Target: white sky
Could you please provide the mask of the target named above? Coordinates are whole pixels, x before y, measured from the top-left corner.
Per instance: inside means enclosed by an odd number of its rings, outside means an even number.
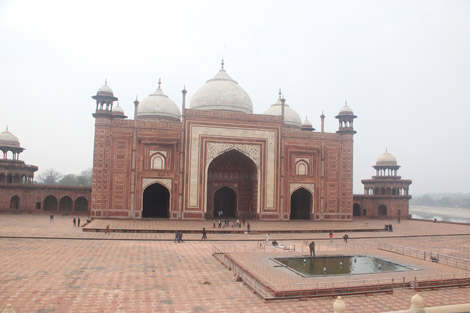
[[[369,178],[376,173],[371,167],[386,147],[402,167],[399,172],[402,177],[412,179],[411,193],[442,192],[470,192],[468,158],[470,147],[470,1],[391,0],[349,1],[115,1],[0,1],[0,131],[7,126],[27,150],[21,154],[21,159],[40,168],[39,172],[51,167],[63,173],[77,173],[92,166],[95,103],[91,98],[106,78],[128,116],[133,119],[133,102],[136,96],[141,100],[156,89],[158,78],[162,78],[164,92],[180,106],[181,90],[186,85],[189,100],[197,89],[218,72],[221,58],[225,58],[226,70],[248,93],[253,101],[255,113],[263,113],[277,98],[281,87],[287,102],[303,119],[306,115],[318,130],[322,109],[326,115],[325,130],[333,133],[337,128],[336,115],[346,100],[359,118],[355,121],[354,172],[354,192],[363,193],[362,179]]]

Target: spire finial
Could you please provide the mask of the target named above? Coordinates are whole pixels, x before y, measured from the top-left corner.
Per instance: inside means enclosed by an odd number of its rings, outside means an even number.
[[[388,148],[386,146],[386,153],[388,153]]]
[[[280,88],[278,93],[279,95],[279,100],[280,100],[282,96],[282,92]]]
[[[224,59],[222,59],[221,64],[221,70],[224,70]]]
[[[136,95],[136,101],[138,101],[138,95]]]
[[[105,78],[105,85],[107,85],[107,78]]]
[[[6,131],[8,131],[8,124],[6,127]]]
[[[345,100],[345,106],[347,106],[347,100]]]
[[[158,89],[161,89],[161,78],[159,78],[158,83]]]

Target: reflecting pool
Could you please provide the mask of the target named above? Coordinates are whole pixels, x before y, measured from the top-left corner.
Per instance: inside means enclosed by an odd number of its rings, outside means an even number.
[[[354,256],[337,256],[315,257],[274,258],[273,260],[286,266],[286,267],[303,276],[316,276],[339,275],[366,274],[392,272],[416,270],[415,268],[396,263],[372,256],[366,255],[356,255]]]

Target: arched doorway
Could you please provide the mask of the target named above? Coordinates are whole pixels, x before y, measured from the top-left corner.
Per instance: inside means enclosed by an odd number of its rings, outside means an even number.
[[[359,203],[354,203],[353,208],[353,216],[361,216],[361,207]]]
[[[168,189],[162,185],[158,183],[154,183],[145,189],[143,195],[143,199],[142,218],[169,218],[169,203],[170,195]]]
[[[217,212],[222,211],[222,216],[231,217],[235,217],[237,210],[237,196],[234,190],[230,188],[225,186],[217,190],[214,195],[214,211],[218,216]]]
[[[86,198],[82,197],[78,197],[75,201],[75,207],[74,205],[75,211],[76,212],[88,212],[88,202]]]
[[[311,201],[312,197],[310,192],[304,188],[301,188],[292,193],[291,198],[291,208],[290,219],[303,219],[308,220],[310,219],[311,205]]]
[[[54,196],[50,195],[45,198],[43,208],[48,211],[56,211],[58,207],[58,202],[56,198]]]
[[[20,199],[19,196],[16,195],[12,197],[10,201],[10,209],[18,210],[19,208],[19,203]]]
[[[228,206],[230,201],[234,205],[223,209],[224,215],[236,217],[246,217],[257,218],[258,178],[258,170],[253,160],[237,150],[230,150],[220,155],[211,162],[208,168],[207,179],[207,202],[206,206],[207,210],[206,218],[218,217],[218,211],[221,205]],[[216,192],[221,194],[218,194],[216,199]]]
[[[378,208],[378,215],[381,216],[387,216],[387,207],[384,205],[380,205]]]
[[[71,198],[67,196],[65,196],[61,198],[59,202],[59,211],[72,211],[73,209],[73,202]]]

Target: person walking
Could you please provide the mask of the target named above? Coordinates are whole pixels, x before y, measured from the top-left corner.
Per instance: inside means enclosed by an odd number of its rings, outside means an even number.
[[[73,225],[75,228],[76,224],[76,219],[74,216],[73,221]]]
[[[330,240],[330,243],[333,243],[333,234],[330,230],[329,236]]]
[[[269,242],[270,233],[267,233],[265,237],[265,244],[266,246],[270,243]]]
[[[206,240],[207,238],[207,233],[205,228],[203,226],[202,235],[202,240]]]
[[[78,227],[80,227],[80,217],[78,217],[77,224]]]
[[[106,227],[105,234],[110,234],[109,229],[110,228],[109,223]]]
[[[221,226],[221,221],[219,218],[218,223],[218,227],[220,230]]]
[[[247,231],[250,232],[250,228],[251,228],[249,221],[247,224]]]
[[[50,223],[53,223],[54,221],[54,217],[52,213],[50,215]]]

